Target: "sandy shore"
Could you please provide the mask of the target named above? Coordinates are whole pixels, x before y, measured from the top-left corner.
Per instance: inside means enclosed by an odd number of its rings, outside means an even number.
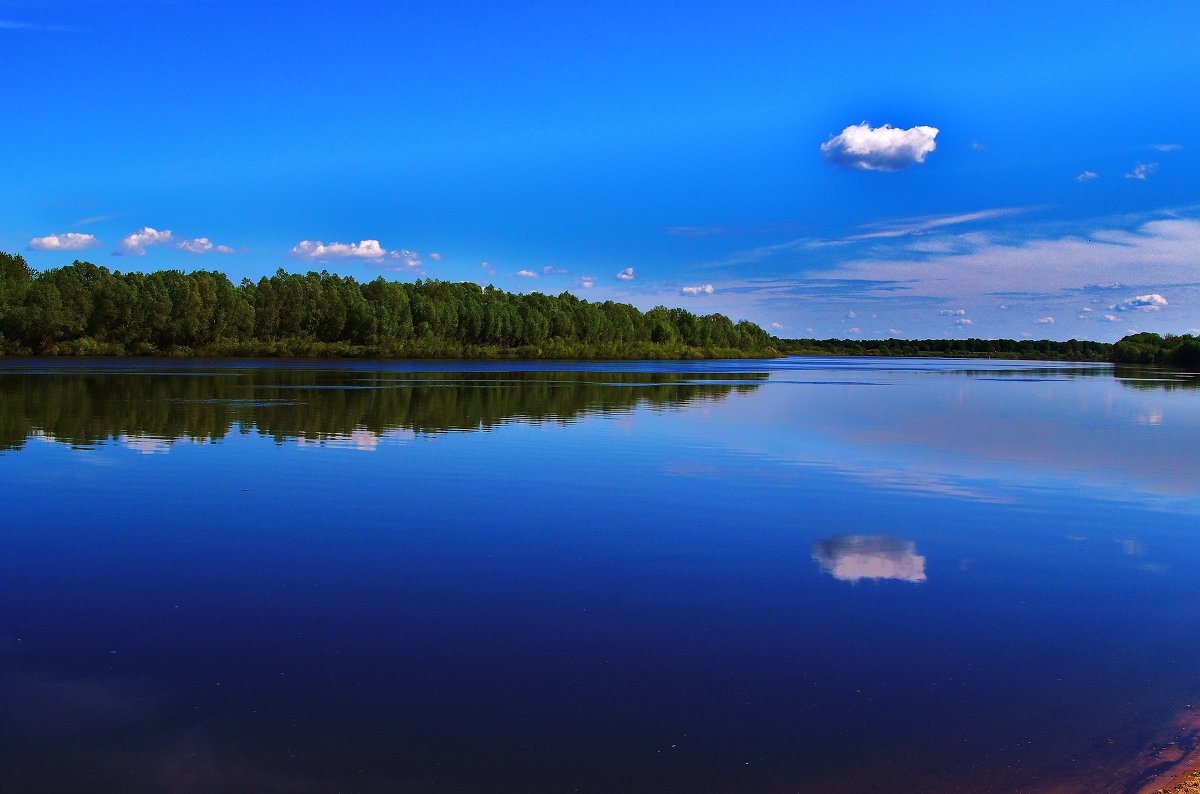
[[[1155,740],[1144,748],[1131,771],[1129,779],[1136,785],[1138,794],[1158,794],[1163,791],[1172,794],[1200,794],[1200,711],[1188,706]]]
[[[1157,792],[1165,792],[1165,794],[1200,794],[1200,769],[1192,769],[1183,775],[1179,781],[1173,784],[1168,788],[1159,788],[1155,790]]]

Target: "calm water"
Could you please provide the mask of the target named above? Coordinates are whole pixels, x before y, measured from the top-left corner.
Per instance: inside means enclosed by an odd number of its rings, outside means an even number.
[[[932,360],[794,359],[769,362],[570,364],[0,361],[0,773],[10,790],[381,792],[422,791],[1037,791],[1084,775],[1095,791],[1200,694],[1200,392],[1185,378],[1118,377],[1110,368]]]

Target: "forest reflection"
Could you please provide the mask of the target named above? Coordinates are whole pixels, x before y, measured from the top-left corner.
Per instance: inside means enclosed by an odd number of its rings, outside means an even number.
[[[178,371],[0,372],[0,450],[19,450],[33,435],[82,448],[132,438],[144,442],[217,441],[235,431],[271,437],[276,443],[378,438],[399,433],[425,434],[486,430],[511,422],[571,422],[590,414],[616,414],[642,407],[673,409],[701,400],[721,400],[735,392],[750,392],[767,380],[767,373],[559,372],[504,371],[442,373],[321,369],[225,369]]]

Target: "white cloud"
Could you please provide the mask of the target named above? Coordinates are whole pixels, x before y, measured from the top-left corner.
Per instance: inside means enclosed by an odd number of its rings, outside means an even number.
[[[538,273],[525,269],[517,271],[516,276],[524,278],[538,278]]]
[[[771,328],[777,330],[783,330],[784,326],[777,322],[772,322],[770,325]]]
[[[428,257],[433,261],[442,261],[443,255],[437,252],[431,252]]]
[[[714,293],[715,289],[711,283],[706,283],[708,284],[693,286],[684,286],[681,290],[682,294],[687,295],[696,296],[694,295],[705,294],[710,295]]]
[[[389,250],[383,248],[378,240],[369,239],[356,243],[332,242],[327,244],[321,241],[304,240],[294,246],[290,252],[290,256],[311,261],[317,261],[333,259],[367,260],[375,263],[394,262],[404,267],[413,268],[421,266],[421,259],[418,253],[407,249]]]
[[[846,333],[853,334],[857,334],[861,333],[861,328],[856,326],[846,329]]]
[[[1156,162],[1144,163],[1138,162],[1131,171],[1125,174],[1127,179],[1146,180],[1150,174],[1152,174],[1158,170],[1158,165]]]
[[[1113,314],[1105,314],[1104,317],[1105,320],[1111,322],[1118,322],[1119,318]]]
[[[1092,308],[1088,307],[1083,307],[1082,306],[1081,311],[1086,313],[1090,313],[1094,311]]]
[[[1099,178],[1099,175],[1096,171],[1086,170],[1079,174],[1076,178],[1077,181],[1082,182],[1093,180]]]
[[[1055,324],[1055,318],[1051,316],[1043,316],[1045,317],[1038,318],[1035,322],[1039,324]]]
[[[889,123],[874,129],[865,121],[857,125],[850,126],[821,145],[821,150],[826,159],[832,163],[850,168],[890,172],[899,170],[924,162],[926,156],[936,149],[935,139],[939,132],[937,128],[929,126],[915,126],[909,129],[894,128]]]
[[[1151,311],[1157,311],[1168,304],[1167,300],[1161,295],[1154,293],[1153,294],[1141,295],[1127,299],[1119,303],[1109,307],[1112,311],[1132,311],[1136,310]]]
[[[854,311],[848,311],[845,315],[845,319],[855,319],[859,315]]]
[[[581,287],[589,289],[595,286],[596,280],[595,276],[582,276],[579,283]]]
[[[224,254],[233,254],[233,249],[225,245],[218,245],[214,246],[208,238],[201,237],[192,239],[181,239],[176,242],[176,247],[181,250],[191,253],[198,254],[204,254],[212,252]]]
[[[985,149],[986,147],[985,145],[975,140],[970,141],[970,146],[972,149],[977,151]]]
[[[42,251],[83,250],[101,245],[99,240],[91,234],[68,232],[69,233],[47,235],[43,237],[36,237],[30,240],[28,246],[29,250]]]
[[[914,543],[881,536],[843,536],[823,539],[813,545],[813,558],[826,571],[839,580],[854,582],[864,579],[891,579],[916,583],[926,581],[925,557],[916,554]]]
[[[888,331],[893,337],[897,337],[901,335],[902,331],[898,329],[894,328],[889,328]]]
[[[1184,148],[1182,145],[1173,143],[1162,143],[1158,144],[1153,144],[1149,147],[1156,151],[1163,152],[1165,153],[1179,151]]]
[[[543,268],[543,274],[550,275],[567,275],[569,271],[563,268],[558,268],[551,265],[548,265]]]
[[[151,227],[144,227],[140,230],[130,234],[123,238],[112,254],[117,255],[144,256],[146,247],[168,244],[175,241],[171,230],[157,230]]]
[[[210,240],[202,237],[200,238],[180,240],[176,244],[176,248],[190,253],[203,254],[212,250],[213,246]]]
[[[622,270],[615,275],[616,279],[627,281],[633,280],[635,277],[635,271],[633,267],[629,267]]]
[[[955,325],[962,326],[969,326],[974,324],[973,320],[969,318],[961,318],[961,317],[955,320]]]
[[[905,294],[961,300],[965,296],[1029,291],[1034,284],[1040,292],[1079,289],[1083,273],[1092,283],[1091,288],[1124,283],[1136,277],[1137,283],[1170,284],[1200,282],[1200,219],[1170,218],[1146,222],[1133,230],[1096,228],[1084,234],[1013,241],[989,236],[956,236],[962,246],[951,252],[915,255],[902,249],[844,263],[812,275],[812,279],[881,282],[878,294],[897,295],[897,288]]]
[[[966,309],[944,309],[939,311],[940,316],[964,316],[966,313]]]

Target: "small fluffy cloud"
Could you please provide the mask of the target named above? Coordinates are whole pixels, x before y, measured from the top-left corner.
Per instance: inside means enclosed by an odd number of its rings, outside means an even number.
[[[290,255],[297,258],[313,261],[334,259],[365,260],[376,263],[393,262],[408,267],[419,267],[421,263],[420,254],[406,249],[388,250],[382,247],[378,240],[370,239],[354,243],[331,242],[327,244],[321,241],[303,240],[291,249]]]
[[[1168,301],[1160,294],[1148,294],[1129,298],[1119,303],[1109,307],[1112,311],[1157,311],[1168,305]]]
[[[543,274],[548,275],[564,275],[568,273],[567,269],[559,268],[550,265],[543,267]]]
[[[582,288],[591,288],[595,286],[596,280],[595,276],[581,276],[579,284]]]
[[[94,235],[69,232],[61,234],[33,238],[29,241],[28,248],[33,251],[54,251],[81,250],[98,246],[100,242]]]
[[[850,126],[821,145],[821,151],[828,161],[837,165],[857,169],[889,172],[903,169],[924,162],[927,155],[935,150],[939,129],[929,126],[915,126],[908,129],[894,128],[889,123],[873,129],[866,121]]]
[[[538,278],[538,273],[525,269],[517,271],[516,276],[524,278]]]
[[[225,245],[214,245],[207,237],[189,238],[179,238],[174,236],[172,230],[157,230],[151,227],[143,227],[142,229],[124,237],[113,252],[114,255],[137,256],[144,256],[148,247],[174,244],[175,249],[194,254],[205,254],[209,253],[232,254],[234,249]]]
[[[1038,318],[1035,322],[1039,324],[1055,324],[1055,318],[1051,316],[1043,316],[1045,317]]]
[[[620,280],[627,281],[635,280],[635,271],[633,267],[628,267],[615,274],[615,277]]]
[[[772,322],[770,325],[771,328],[777,330],[783,330],[784,326],[777,322]]]
[[[955,324],[959,326],[969,326],[974,324],[973,320],[969,318],[963,318],[961,317],[955,320]]]
[[[944,309],[939,311],[940,316],[964,316],[966,313],[966,309]]]
[[[1097,172],[1089,170],[1085,170],[1076,177],[1076,181],[1083,182],[1094,180],[1100,176]]]
[[[708,284],[693,286],[684,286],[681,290],[682,294],[695,296],[696,295],[705,294],[710,295],[714,293],[715,289],[711,283],[706,283]]]
[[[215,245],[207,238],[202,237],[198,238],[177,240],[176,247],[181,250],[191,253],[198,254],[205,254],[210,252],[224,254],[233,254],[233,249],[225,245]]]
[[[846,313],[845,316],[846,319],[854,319],[858,316],[856,312],[851,310]]]
[[[437,252],[431,252],[429,255],[429,259],[433,261],[442,261],[443,255]]]
[[[1158,170],[1158,165],[1156,162],[1144,163],[1138,162],[1131,171],[1125,174],[1125,178],[1145,181],[1149,176]]]
[[[113,252],[113,255],[144,256],[148,247],[167,244],[174,242],[174,238],[171,230],[157,230],[151,227],[143,227],[142,229],[124,237]]]
[[[1111,322],[1116,322],[1120,320],[1116,315],[1112,314],[1105,314],[1104,317],[1105,320]]]

